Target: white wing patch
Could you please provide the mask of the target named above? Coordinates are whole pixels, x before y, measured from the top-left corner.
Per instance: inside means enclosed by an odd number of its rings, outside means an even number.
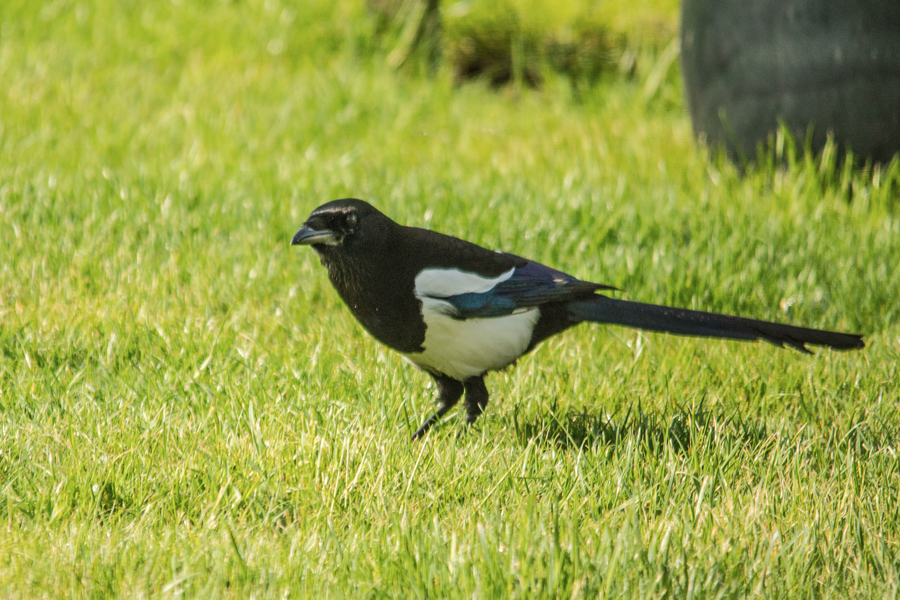
[[[426,326],[424,352],[405,354],[406,358],[420,367],[461,380],[508,366],[523,354],[530,343],[533,329],[540,316],[539,308],[528,308],[503,317],[464,319],[452,318],[455,311],[451,304],[439,298],[466,293],[484,293],[512,276],[514,268],[495,278],[487,278],[453,269],[425,269],[415,279],[416,295],[422,303],[422,313]]]
[[[495,278],[488,278],[455,269],[424,269],[415,277],[415,295],[421,299],[425,297],[440,298],[467,293],[483,293],[487,292],[500,283],[512,277],[515,270],[514,267]]]

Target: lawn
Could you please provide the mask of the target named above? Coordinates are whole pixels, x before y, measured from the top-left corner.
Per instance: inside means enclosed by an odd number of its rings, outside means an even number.
[[[895,598],[900,586],[900,272],[900,162],[852,170],[832,158],[797,158],[788,141],[744,174],[695,142],[684,104],[677,62],[657,36],[675,36],[673,3],[643,1],[615,19],[638,60],[585,86],[548,72],[541,89],[456,82],[446,66],[430,77],[414,65],[394,71],[362,1],[224,1],[4,0],[0,5],[0,595],[6,598],[108,597],[323,598],[659,597]],[[861,333],[868,347],[849,354],[818,349],[812,357],[769,345],[680,338],[588,324],[551,339],[509,371],[490,376],[491,404],[474,429],[458,439],[456,412],[420,444],[408,438],[434,406],[430,379],[369,338],[341,303],[311,250],[289,246],[290,237],[316,205],[343,196],[365,197],[398,222],[440,230],[621,288],[625,298]]]

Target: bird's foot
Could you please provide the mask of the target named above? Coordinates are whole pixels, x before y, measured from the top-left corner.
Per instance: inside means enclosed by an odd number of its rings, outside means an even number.
[[[411,439],[412,441],[416,441],[424,437],[425,435],[435,423],[439,420],[440,416],[437,412],[435,414],[428,418],[413,435]]]

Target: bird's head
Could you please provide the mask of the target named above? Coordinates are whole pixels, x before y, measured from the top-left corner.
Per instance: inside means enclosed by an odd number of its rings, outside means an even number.
[[[384,233],[384,226],[393,222],[366,202],[356,199],[342,199],[329,202],[315,209],[309,216],[303,227],[294,234],[290,245],[309,245],[320,254],[327,254],[334,250],[350,250],[357,248],[371,247],[374,238]]]

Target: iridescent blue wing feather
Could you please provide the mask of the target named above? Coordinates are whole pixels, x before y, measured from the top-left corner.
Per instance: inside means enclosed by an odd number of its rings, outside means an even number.
[[[565,273],[535,262],[529,261],[525,265],[516,268],[511,276],[485,292],[452,295],[439,298],[453,307],[452,317],[462,319],[500,317],[519,311],[549,303],[587,298],[599,289],[615,289],[599,284],[582,281]]]

